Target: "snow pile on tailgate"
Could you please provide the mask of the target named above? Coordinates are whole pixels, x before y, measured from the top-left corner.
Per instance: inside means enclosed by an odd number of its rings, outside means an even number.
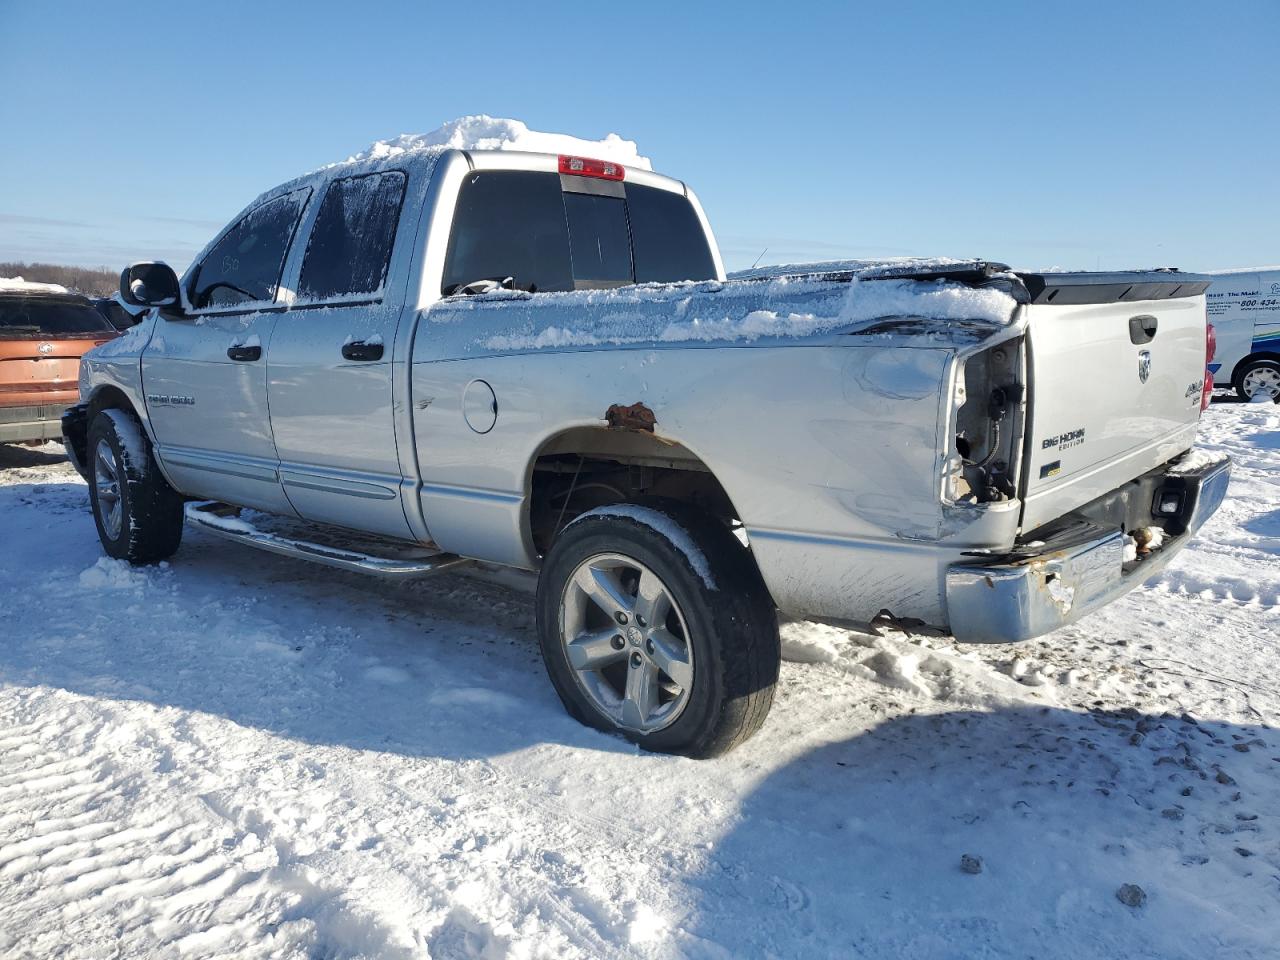
[[[975,322],[988,328],[1006,325],[1012,318],[1016,304],[1011,294],[995,287],[978,287],[942,278],[915,279],[885,275],[881,264],[853,273],[814,274],[740,280],[638,285],[619,289],[530,294],[510,291],[444,301],[432,307],[428,318],[435,324],[463,323],[475,334],[467,350],[471,355],[535,350],[574,349],[638,344],[711,343],[787,343],[806,338],[875,330],[875,325],[889,318],[916,318],[943,322],[940,332],[945,336],[948,322]],[[968,340],[970,333],[956,326],[956,335]]]

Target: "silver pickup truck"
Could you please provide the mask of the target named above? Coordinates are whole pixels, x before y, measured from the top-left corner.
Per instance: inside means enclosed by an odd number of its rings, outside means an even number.
[[[144,564],[173,554],[185,523],[277,553],[386,576],[423,576],[468,565],[537,572],[537,630],[550,679],[573,716],[655,750],[710,756],[742,742],[765,720],[779,669],[778,613],[864,627],[881,623],[945,630],[963,641],[1010,642],[1042,634],[1081,617],[1158,572],[1223,500],[1230,465],[1191,451],[1206,392],[1205,278],[1171,271],[1112,274],[1032,274],[981,261],[853,263],[764,270],[728,280],[696,196],[677,180],[593,158],[432,148],[334,165],[265,192],[216,237],[180,279],[163,263],[137,263],[122,274],[121,297],[150,308],[141,324],[84,358],[79,403],[63,418],[67,448],[89,485],[98,534],[108,555]]]

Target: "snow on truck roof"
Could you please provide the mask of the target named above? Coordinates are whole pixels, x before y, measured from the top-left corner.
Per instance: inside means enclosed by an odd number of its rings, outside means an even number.
[[[448,150],[491,153],[506,152],[546,155],[567,154],[614,162],[649,175],[658,183],[667,182],[671,188],[685,189],[679,181],[653,174],[650,160],[639,153],[636,143],[611,132],[599,140],[588,140],[564,134],[535,131],[519,120],[492,117],[481,114],[454,119],[425,134],[402,134],[392,139],[376,141],[365,150],[282,183],[258,195],[232,219],[191,261],[192,265],[200,262],[226,230],[262,203],[300,189],[314,186],[336,175],[371,173],[413,165],[432,166]]]
[[[601,140],[587,140],[563,134],[534,131],[521,121],[474,115],[449,121],[427,134],[403,134],[392,139],[376,141],[366,149],[341,161],[331,163],[271,188],[254,199],[236,219],[264,201],[327,179],[337,174],[375,172],[411,164],[433,164],[448,150],[489,153],[507,152],[546,155],[568,154],[609,161],[651,174],[658,179],[671,180],[652,173],[651,161],[638,153],[636,143],[611,133]]]
[[[454,149],[473,151],[506,151],[579,155],[613,162],[638,169],[652,171],[651,160],[639,154],[637,144],[611,132],[600,140],[586,140],[566,134],[535,131],[519,120],[474,115],[451,120],[427,134],[403,134],[393,139],[377,141],[364,151],[347,158],[347,163],[394,158],[415,151]]]
[[[531,153],[545,155],[569,154],[614,162],[633,169],[653,173],[650,159],[639,154],[636,143],[611,133],[601,140],[587,140],[564,134],[534,131],[521,121],[475,115],[451,120],[427,134],[402,134],[392,139],[376,141],[365,150],[298,176],[261,193],[236,216],[236,221],[254,207],[268,200],[327,179],[338,173],[374,172],[407,164],[433,164],[447,151]]]

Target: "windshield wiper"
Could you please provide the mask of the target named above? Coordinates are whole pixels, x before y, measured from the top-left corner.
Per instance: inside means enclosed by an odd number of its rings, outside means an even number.
[[[479,279],[468,283],[460,283],[451,288],[447,295],[451,296],[460,295],[476,295],[494,292],[500,290],[515,290],[514,278],[510,276]]]

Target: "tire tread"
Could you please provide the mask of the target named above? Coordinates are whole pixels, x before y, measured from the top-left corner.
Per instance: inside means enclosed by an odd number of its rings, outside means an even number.
[[[123,543],[110,541],[97,518],[96,494],[91,492],[95,505],[95,519],[103,545],[109,554],[137,565],[151,564],[172,556],[180,545],[183,529],[183,498],[168,483],[160,473],[150,442],[137,419],[131,412],[117,408],[107,408],[98,412],[91,422],[87,447],[89,466],[92,478],[94,452],[100,440],[106,439],[117,449],[127,491],[125,523],[128,534]]]

